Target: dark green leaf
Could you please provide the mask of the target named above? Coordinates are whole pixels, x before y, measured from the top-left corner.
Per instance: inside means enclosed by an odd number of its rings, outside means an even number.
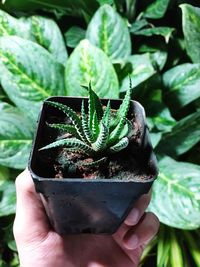
[[[9,181],[0,181],[0,217],[10,215],[15,213],[15,202],[16,204],[15,188],[14,183]]]
[[[175,29],[174,28],[166,27],[151,27],[153,28],[142,29],[135,32],[133,33],[136,35],[148,36],[152,36],[156,35],[161,36],[165,38],[166,43],[168,43],[170,38],[172,34]]]
[[[167,60],[167,52],[163,50],[159,50],[153,53],[151,53],[152,62],[154,67],[159,70],[162,70],[164,67]]]
[[[200,141],[200,111],[197,112],[188,116],[181,120],[172,128],[171,132],[164,134],[162,139],[157,148],[159,153],[163,153],[172,156],[177,156],[182,154],[186,152],[190,149],[196,144]]]
[[[146,26],[149,25],[148,21],[145,19],[140,19],[142,20],[137,20],[131,25],[130,32],[133,33],[134,33],[140,30]]]
[[[12,101],[23,111],[36,121],[42,100],[52,95],[65,95],[64,76],[64,69],[62,65],[56,62],[52,56],[42,47],[30,41],[14,36],[0,38],[0,74],[2,86]]]
[[[3,166],[0,166],[0,181],[5,180],[7,180],[9,177],[9,169]]]
[[[183,231],[184,238],[186,241],[188,245],[191,256],[192,254],[193,259],[196,264],[196,266],[200,266],[200,257],[199,244],[199,240],[200,239],[196,238],[196,232],[194,235],[193,232],[189,231]]]
[[[66,43],[68,47],[74,48],[78,45],[81,40],[85,39],[86,30],[85,32],[85,30],[81,28],[76,26],[72,26],[65,34]]]
[[[65,78],[67,93],[67,95],[80,96],[88,96],[87,90],[86,90],[80,85],[88,86],[91,81],[92,87],[98,95],[100,97],[117,98],[119,94],[119,88],[117,76],[113,67],[110,61],[104,52],[98,48],[90,44],[89,40],[82,40],[73,52],[68,60],[66,67]]]
[[[144,17],[154,19],[158,19],[162,18],[165,14],[165,13],[167,10],[170,0],[154,0],[154,2],[148,6],[146,10],[144,12]]]
[[[188,4],[183,4],[180,6],[182,10],[182,22],[184,37],[185,37],[186,47],[187,52],[191,59],[194,63],[200,63],[200,14],[200,8],[192,6]]]
[[[163,77],[163,81],[166,88],[165,89],[166,100],[173,109],[175,110],[184,106],[195,100],[200,97],[200,89],[199,91],[200,83],[200,64],[191,64],[187,63],[175,67],[171,69],[164,73]]]
[[[1,111],[0,122],[0,164],[9,167],[13,168],[22,169],[26,167],[27,165],[29,155],[32,143],[33,129],[32,123],[29,123],[27,119],[25,119],[23,114],[16,108],[12,108],[13,107],[8,108]]]
[[[155,128],[160,131],[165,132],[170,132],[172,129],[176,124],[176,120],[172,117],[168,108],[164,107],[160,108],[157,115],[151,117],[151,120],[154,125]]]
[[[100,48],[113,60],[124,58],[131,54],[131,43],[129,31],[127,26],[124,21],[116,11],[112,7],[108,5],[103,5],[105,6],[100,7],[95,14],[92,19],[88,27],[86,34],[86,38],[94,45]]]
[[[158,144],[160,141],[162,137],[162,133],[158,132],[154,133],[155,132],[151,132],[150,134],[151,142],[154,149]]]
[[[141,83],[150,78],[155,72],[154,68],[152,64],[151,58],[149,53],[148,53],[141,55],[137,55],[129,56],[127,60],[127,62],[130,62],[132,67],[132,71],[129,76],[128,76],[122,81],[122,85],[120,89],[120,92],[124,92],[129,88],[130,78],[131,78],[132,82],[132,88],[133,88],[137,86]]]
[[[159,162],[160,173],[158,179],[154,182],[153,189],[152,200],[150,206],[150,210],[156,214],[159,218],[161,222],[170,226],[182,229],[194,229],[200,227],[200,178],[200,167],[194,164],[183,162],[178,162],[168,157],[166,157]]]

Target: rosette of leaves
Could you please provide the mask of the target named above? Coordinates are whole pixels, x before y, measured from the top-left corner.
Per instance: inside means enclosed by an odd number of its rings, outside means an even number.
[[[67,133],[67,137],[56,141],[47,145],[39,150],[44,150],[59,147],[64,147],[66,151],[77,153],[84,154],[88,157],[92,158],[92,162],[86,163],[81,161],[75,164],[94,167],[105,161],[110,154],[116,153],[124,149],[128,146],[130,137],[133,133],[133,125],[131,121],[127,119],[127,116],[129,109],[131,97],[131,85],[127,92],[118,110],[112,110],[111,107],[110,101],[108,101],[107,106],[103,106],[98,96],[92,89],[90,85],[87,89],[89,93],[88,106],[88,114],[86,114],[85,107],[85,100],[82,101],[81,116],[80,116],[71,108],[63,104],[46,100],[46,104],[47,104],[60,110],[65,113],[72,123],[68,124],[61,123],[57,124],[53,123],[47,125],[49,126],[63,131]]]

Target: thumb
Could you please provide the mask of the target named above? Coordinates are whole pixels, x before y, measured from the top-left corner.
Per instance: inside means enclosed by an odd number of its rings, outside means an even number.
[[[16,182],[16,194],[17,198],[16,215],[13,230],[15,238],[17,242],[21,242],[25,241],[27,242],[40,239],[44,239],[47,235],[50,230],[50,225],[47,217],[42,203],[40,197],[35,190],[33,181],[27,169],[17,177]]]

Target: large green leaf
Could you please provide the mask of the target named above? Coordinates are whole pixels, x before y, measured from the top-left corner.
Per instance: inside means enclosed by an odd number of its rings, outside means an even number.
[[[170,0],[154,0],[153,3],[152,3],[148,6],[144,12],[144,16],[147,18],[155,19],[159,19],[163,17],[165,14],[165,13],[167,10]]]
[[[195,100],[200,97],[200,64],[192,64],[186,63],[181,65],[180,65],[173,68],[164,73],[163,78],[163,80],[165,88],[165,93],[166,99],[170,106],[171,107],[175,110],[184,106]]]
[[[2,86],[10,98],[21,110],[26,112],[30,117],[35,119],[37,118],[41,103],[44,99],[52,95],[65,95],[64,76],[64,69],[62,65],[56,62],[52,56],[42,47],[30,41],[14,36],[0,38],[0,77]]]
[[[4,36],[15,35],[27,39],[31,40],[39,44],[48,50],[54,57],[59,63],[65,64],[67,59],[67,53],[64,41],[60,30],[55,22],[51,19],[40,16],[33,16],[26,18],[17,19],[11,16],[4,11],[0,10],[0,36]]]
[[[144,53],[146,54],[138,55],[133,55],[128,57],[127,62],[129,62],[131,65],[132,70],[129,76],[125,77],[122,82],[121,89],[120,87],[120,92],[125,92],[129,86],[130,81],[130,77],[131,79],[133,88],[137,86],[143,82],[148,79],[154,74],[156,73],[156,72],[152,64],[152,60],[151,55],[150,53]]]
[[[0,36],[18,35],[18,36],[29,39],[30,37],[29,25],[20,20],[13,17],[7,13],[2,10],[0,10]]]
[[[29,22],[30,27],[29,31],[30,29],[31,40],[39,44],[48,50],[54,57],[59,63],[66,64],[67,58],[67,52],[62,34],[56,23],[51,19],[40,16],[32,16],[23,22],[27,25]]]
[[[153,189],[151,204],[149,209],[157,215],[162,223],[178,228],[183,229],[194,229],[200,227],[200,178],[200,167],[194,164],[182,162],[178,162],[168,157],[163,158],[159,163],[160,173],[158,179],[154,182]]]
[[[0,181],[0,217],[10,215],[15,213],[15,202],[16,204],[15,188],[14,183],[9,181]]]
[[[165,38],[166,43],[168,43],[170,38],[172,34],[175,29],[174,28],[166,27],[153,27],[151,28],[147,28],[136,31],[133,33],[136,35],[148,36],[152,36],[156,35],[161,36]]]
[[[190,149],[196,144],[200,141],[200,111],[197,112],[188,116],[181,120],[172,128],[171,132],[164,134],[162,139],[157,148],[157,151],[160,153],[166,154],[174,157],[182,154],[186,152]]]
[[[103,51],[98,48],[94,46],[87,40],[82,40],[73,52],[67,62],[66,66],[65,79],[66,85],[67,95],[80,96],[88,96],[88,91],[80,86],[83,85],[88,86],[91,81],[93,88],[100,97],[116,98],[119,94],[119,89],[117,76],[113,67],[109,59]]]
[[[19,110],[9,105],[4,105],[4,103],[0,103],[0,107],[3,106],[7,108],[1,109],[0,124],[0,163],[1,165],[13,168],[22,169],[26,167],[32,143],[33,129],[32,122],[29,122]]]
[[[94,45],[100,48],[113,60],[124,58],[131,54],[131,46],[130,35],[127,26],[124,21],[120,16],[112,7],[108,5],[104,5],[99,8],[93,17],[88,27],[86,34],[86,38]]]
[[[188,4],[184,4],[180,6],[182,10],[182,22],[184,37],[185,37],[186,47],[187,52],[191,59],[194,63],[200,63],[200,14],[200,8],[192,6]]]

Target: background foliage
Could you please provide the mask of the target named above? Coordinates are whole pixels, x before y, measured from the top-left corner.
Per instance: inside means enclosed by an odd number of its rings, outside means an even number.
[[[128,87],[130,73],[134,87],[133,98],[141,102],[145,108],[152,140],[159,161],[160,171],[159,178],[154,184],[150,210],[156,213],[162,223],[159,234],[146,249],[140,265],[151,264],[160,267],[200,266],[200,233],[198,229],[200,224],[200,142],[200,1],[166,0],[139,1],[135,0],[96,0],[60,1],[47,0],[43,1],[7,0],[2,2],[0,13],[0,140],[0,232],[1,236],[0,251],[0,266],[19,266],[17,255],[11,231],[15,204],[14,178],[27,164],[37,117],[43,100],[52,95],[84,95],[85,91],[81,89],[80,84],[87,85],[91,81],[93,86],[101,97],[122,98]]]

